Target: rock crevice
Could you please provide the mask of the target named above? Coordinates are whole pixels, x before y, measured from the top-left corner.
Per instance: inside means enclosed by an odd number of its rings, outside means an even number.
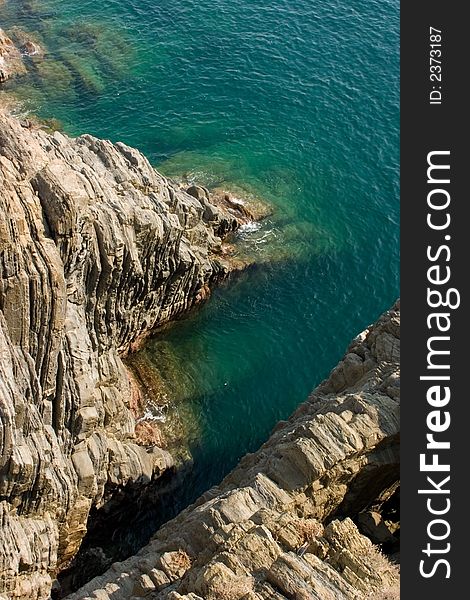
[[[115,565],[103,575],[94,579],[74,594],[68,600],[133,600],[144,597],[154,600],[354,600],[387,598],[387,589],[398,597],[398,571],[358,529],[350,517],[356,517],[372,506],[377,509],[396,492],[399,476],[399,370],[400,316],[398,303],[372,326],[354,340],[343,360],[288,421],[279,424],[269,440],[256,452],[243,458],[235,470],[172,521],[163,526],[137,555]]]

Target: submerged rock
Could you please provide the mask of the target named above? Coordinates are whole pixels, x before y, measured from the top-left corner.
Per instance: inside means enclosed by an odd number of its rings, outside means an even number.
[[[0,84],[5,82],[13,76],[25,73],[26,69],[22,59],[21,52],[15,45],[10,37],[0,28]]]
[[[354,340],[343,360],[288,421],[280,424],[270,438],[256,453],[246,456],[234,471],[176,518],[164,525],[136,556],[116,565],[70,596],[68,600],[126,600],[143,596],[157,600],[292,600],[359,600],[381,596],[381,591],[390,590],[398,597],[398,571],[358,529],[351,519],[373,504],[377,510],[395,492],[399,474],[399,377],[400,313],[398,304]]]
[[[26,55],[30,56],[41,55],[43,52],[41,47],[36,43],[30,40],[27,40],[21,47],[21,51]]]
[[[156,172],[138,150],[86,135],[73,139],[57,132],[52,134],[0,112],[0,597],[45,600],[51,596],[52,579],[71,564],[85,536],[90,512],[117,505],[131,488],[130,500],[145,506],[145,491],[173,473],[174,457],[159,446],[158,430],[137,426],[139,403],[121,358],[139,346],[154,329],[185,313],[208,296],[211,285],[227,275],[234,264],[222,256],[221,233],[235,229],[248,218],[229,198],[197,191],[192,196]],[[381,526],[381,508],[395,496],[399,472],[399,304],[354,340],[343,360],[287,422],[281,423],[261,450],[244,458],[227,478],[162,528],[137,555],[113,566],[70,596],[71,600],[98,599],[125,600],[143,596],[164,600],[278,599],[358,600],[397,585],[397,571],[356,528],[353,518],[378,542],[390,543]],[[90,549],[84,571],[93,561],[105,568],[111,560],[97,548]],[[363,517],[370,509],[374,524]],[[105,535],[106,510],[101,513]]]
[[[213,227],[203,219],[205,207],[195,198],[183,192],[158,173],[137,150],[87,135],[72,139],[58,132],[49,134],[28,122],[28,126],[0,111],[0,504],[0,593],[19,600],[49,598],[52,578],[73,559],[87,530],[89,510],[103,505],[128,484],[143,488],[174,468],[174,457],[151,442],[157,440],[156,432],[137,432],[131,385],[121,357],[138,346],[155,328],[183,314],[207,296],[211,285],[228,274],[231,266],[215,254],[222,244]],[[217,213],[217,224],[234,220],[220,208]]]
[[[35,56],[42,57],[44,54],[44,50],[41,42],[36,37],[36,36],[26,31],[19,27],[13,27],[9,30],[9,34],[15,45],[20,51],[23,56],[33,57]]]

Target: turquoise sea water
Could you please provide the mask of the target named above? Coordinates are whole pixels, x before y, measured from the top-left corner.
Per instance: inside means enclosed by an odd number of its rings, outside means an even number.
[[[43,61],[31,56],[32,74],[15,86],[28,108],[44,117],[55,117],[71,135],[86,132],[139,147],[162,172],[213,186],[237,186],[272,203],[276,212],[256,231],[243,234],[250,249],[263,258],[263,264],[218,289],[204,309],[153,341],[145,351],[162,372],[188,430],[195,464],[176,510],[221,479],[242,455],[259,447],[278,420],[288,416],[339,360],[351,338],[391,305],[399,293],[399,72],[399,0],[214,0],[208,3],[191,0],[31,0],[27,2],[8,0],[0,10],[0,22],[6,28],[15,24],[35,33],[49,51]]]

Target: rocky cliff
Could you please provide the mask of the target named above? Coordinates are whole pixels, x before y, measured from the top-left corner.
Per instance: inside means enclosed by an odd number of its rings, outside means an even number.
[[[172,468],[173,459],[166,451],[148,442],[139,443],[132,387],[121,357],[139,344],[152,330],[189,310],[208,295],[211,284],[229,273],[231,265],[223,255],[221,235],[236,228],[246,216],[212,204],[204,189],[191,190],[197,198],[187,194],[156,172],[139,152],[123,144],[100,140],[87,135],[72,139],[58,133],[49,134],[27,121],[21,122],[0,111],[0,592],[13,599],[49,598],[51,579],[75,554],[86,531],[87,517],[92,506],[99,506],[114,492],[130,482],[144,486]]]
[[[351,517],[365,525],[379,516],[381,509],[396,496],[399,474],[399,359],[400,316],[398,303],[371,327],[356,338],[342,361],[289,420],[280,424],[266,444],[256,453],[246,456],[224,481],[158,531],[150,543],[135,556],[123,562],[114,564],[110,570],[70,596],[68,600],[133,600],[144,597],[155,600],[357,600],[365,598],[388,600],[398,598],[398,572],[358,530]],[[384,530],[391,532],[378,517],[375,534]]]
[[[40,51],[39,46],[35,46],[32,41],[26,38],[22,39],[22,44],[18,47],[8,35],[0,28],[0,84],[5,82],[12,77],[26,73],[26,69],[22,56],[30,51]]]
[[[226,252],[221,238],[252,215],[222,196],[217,201],[202,188],[192,187],[189,194],[154,171],[145,158],[135,149],[86,136],[72,139],[59,133],[50,134],[26,120],[21,122],[0,111],[0,599],[49,599],[53,577],[70,564],[85,536],[90,509],[103,506],[130,485],[144,490],[174,469],[174,457],[156,444],[158,432],[137,422],[140,401],[121,357],[138,346],[154,329],[183,314],[208,296],[211,285],[237,267]],[[288,422],[282,422],[261,450],[244,458],[238,467],[219,485],[159,531],[136,556],[117,564],[74,594],[69,599],[125,600],[145,597],[164,600],[359,600],[363,598],[392,598],[397,589],[398,573],[356,527],[390,548],[396,544],[395,523],[385,523],[385,507],[397,502],[399,426],[399,309],[397,305],[354,341],[344,359]],[[24,57],[41,51],[30,39],[15,43],[0,30],[0,83],[25,71]]]

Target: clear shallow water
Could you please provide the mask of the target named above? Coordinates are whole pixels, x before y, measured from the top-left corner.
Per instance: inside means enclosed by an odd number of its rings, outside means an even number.
[[[35,72],[16,86],[16,92],[35,113],[58,119],[71,135],[86,132],[137,146],[165,173],[214,186],[237,186],[274,204],[276,211],[257,232],[245,235],[248,244],[264,257],[283,258],[248,272],[219,290],[201,311],[151,343],[145,352],[162,371],[178,402],[178,410],[190,431],[195,467],[175,510],[215,483],[247,452],[258,448],[278,420],[288,416],[339,360],[351,338],[393,303],[399,292],[398,70],[399,0],[253,0],[198,2],[191,0],[81,0],[8,1],[0,10],[0,20],[5,28],[15,24],[35,32],[49,50],[43,62],[31,57]]]

